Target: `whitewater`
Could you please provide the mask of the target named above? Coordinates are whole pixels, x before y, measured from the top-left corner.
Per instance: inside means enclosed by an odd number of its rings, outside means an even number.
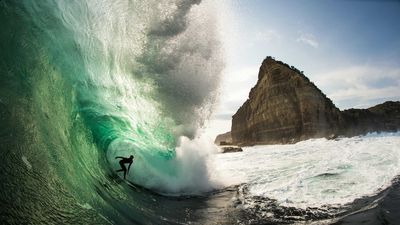
[[[73,1],[20,1],[2,0],[0,4],[0,117],[0,144],[2,156],[0,167],[0,223],[8,224],[248,224],[320,221],[340,217],[381,204],[396,186],[395,178],[399,175],[399,133],[329,140],[321,139],[304,141],[296,144],[248,147],[243,153],[217,154],[217,147],[200,132],[212,114],[218,95],[220,77],[224,67],[223,52],[219,31],[221,25],[218,17],[224,4],[213,1],[187,0],[117,0],[112,2],[103,0]],[[125,182],[115,171],[119,167],[115,156],[135,156],[134,163]],[[364,199],[360,205],[357,199]]]
[[[370,134],[363,136],[333,140],[321,139],[313,139],[289,145],[276,145],[245,147],[243,152],[228,154],[223,154],[216,156],[215,163],[217,172],[228,178],[227,182],[231,184],[246,184],[248,188],[248,195],[266,197],[276,200],[279,205],[283,206],[300,208],[315,207],[339,207],[350,203],[359,198],[373,196],[390,186],[392,182],[400,173],[400,133],[386,133],[384,134]]]

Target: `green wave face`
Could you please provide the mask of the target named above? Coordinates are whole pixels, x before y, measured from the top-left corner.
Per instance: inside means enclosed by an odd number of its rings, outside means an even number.
[[[201,16],[208,10],[198,0],[154,1],[125,0],[111,1],[0,1],[1,40],[0,67],[1,71],[0,84],[1,141],[4,154],[13,158],[2,164],[4,183],[19,187],[19,191],[13,192],[4,186],[5,196],[14,199],[26,199],[20,221],[46,222],[45,212],[68,208],[68,214],[48,220],[55,222],[73,222],[76,217],[86,218],[79,222],[103,222],[119,218],[123,221],[125,208],[133,215],[140,215],[148,220],[151,213],[146,211],[146,197],[117,183],[119,179],[112,170],[117,169],[118,161],[113,157],[134,155],[135,157],[128,179],[141,186],[165,193],[188,193],[197,183],[187,183],[186,173],[175,151],[181,136],[194,137],[197,129],[208,116],[213,103],[221,66],[219,43],[210,24],[212,19],[204,21]],[[22,169],[12,170],[16,165],[20,165]]]

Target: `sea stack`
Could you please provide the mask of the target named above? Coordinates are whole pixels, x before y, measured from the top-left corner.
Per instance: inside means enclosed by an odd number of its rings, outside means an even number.
[[[232,125],[231,134],[233,143],[241,145],[271,144],[280,143],[291,143],[310,138],[325,137],[338,132],[342,122],[339,109],[300,71],[295,68],[276,60],[271,57],[267,57],[263,62],[259,71],[257,84],[251,89],[248,99],[232,117]]]
[[[216,138],[216,144],[228,143],[240,146],[247,146],[265,144],[286,144],[308,139],[321,137],[334,138],[340,135],[349,136],[361,135],[370,132],[388,131],[393,132],[400,129],[400,102],[391,101],[366,109],[352,109],[340,111],[326,95],[319,89],[299,70],[271,57],[267,57],[263,62],[259,71],[257,84],[251,90],[248,98],[233,116],[231,131]]]

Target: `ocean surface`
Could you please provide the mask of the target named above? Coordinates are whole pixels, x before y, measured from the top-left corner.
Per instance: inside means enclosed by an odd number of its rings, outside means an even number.
[[[327,223],[350,224],[366,222],[373,224],[399,224],[399,214],[399,134],[371,134],[367,136],[334,140],[319,139],[306,141],[293,145],[250,147],[240,153],[218,154],[216,146],[197,135],[211,113],[217,96],[220,76],[224,63],[218,33],[218,4],[211,1],[189,0],[149,0],[27,1],[0,0],[0,151],[0,224],[248,224]],[[135,155],[134,163],[125,181],[118,172],[118,161],[114,157]]]
[[[237,206],[253,216],[256,224],[268,221],[274,223],[299,223],[317,221],[316,224],[322,223],[355,224],[396,224],[399,220],[399,186],[398,177],[400,173],[400,133],[367,134],[369,135],[349,138],[339,138],[335,140],[317,139],[312,139],[289,145],[275,145],[246,147],[243,152],[220,154],[215,157],[214,165],[217,172],[228,185],[238,185],[238,195],[235,199]]]

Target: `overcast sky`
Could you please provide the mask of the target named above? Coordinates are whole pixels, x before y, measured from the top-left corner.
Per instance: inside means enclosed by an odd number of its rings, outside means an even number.
[[[365,108],[389,100],[400,100],[400,1],[346,0],[328,0],[324,1],[316,0],[228,0],[220,15],[222,39],[226,57],[226,66],[221,85],[219,102],[207,132],[212,136],[230,130],[232,116],[247,98],[251,87],[256,84],[259,66],[264,58],[269,55],[301,70],[341,109],[354,108]]]

